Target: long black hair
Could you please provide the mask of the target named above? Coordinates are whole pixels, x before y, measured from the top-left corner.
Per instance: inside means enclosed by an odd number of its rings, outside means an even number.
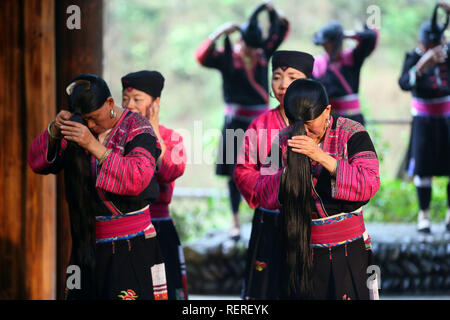
[[[72,242],[72,248],[73,258],[76,263],[91,270],[91,276],[95,267],[95,216],[107,215],[109,214],[105,206],[100,203],[99,198],[95,189],[95,181],[92,181],[90,160],[91,156],[81,147],[77,143],[69,141],[67,147],[65,154],[65,170],[64,168],[66,198],[68,205],[70,217]],[[90,84],[86,81],[79,81],[71,85],[71,90],[69,98],[69,111],[73,114],[70,120],[81,123],[86,125],[82,118],[82,114],[91,112],[97,108],[94,94],[90,90]]]
[[[311,228],[312,198],[311,194],[312,186],[310,161],[307,156],[295,152],[288,148],[287,155],[287,165],[285,174],[283,174],[280,187],[281,217],[281,232],[280,237],[282,245],[282,290],[281,294],[283,298],[298,299],[308,299],[312,298],[313,285],[311,280],[312,262],[312,254],[310,246]],[[328,98],[324,88],[319,82],[309,79],[298,79],[289,85],[284,98],[284,103],[286,115],[291,125],[289,137],[301,135],[306,135],[304,123],[320,116],[328,105]]]

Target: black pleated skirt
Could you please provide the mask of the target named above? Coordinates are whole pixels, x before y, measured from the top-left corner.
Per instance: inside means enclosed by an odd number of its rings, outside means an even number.
[[[337,246],[330,248],[313,248],[313,287],[314,299],[321,300],[369,300],[370,296],[369,287],[367,283],[369,275],[368,268],[371,263],[371,250],[365,248],[364,240],[361,238],[350,243]]]
[[[146,238],[141,235],[134,238],[96,244],[95,253],[95,265],[94,269],[87,266],[78,265],[73,253],[70,264],[79,267],[81,280],[77,282],[75,278],[76,272],[67,276],[66,299],[71,300],[88,300],[92,299],[105,300],[167,300],[167,287],[164,260],[156,237]]]
[[[350,243],[328,248],[313,248],[313,299],[322,300],[339,300],[343,299],[360,300],[370,300],[370,294],[368,284],[368,268],[372,263],[372,257],[371,250],[367,248],[362,237]],[[282,289],[280,285],[280,273],[282,269],[281,248],[279,235],[280,229],[280,214],[272,213],[256,209],[253,219],[251,235],[248,248],[244,283],[242,293],[242,298],[248,300],[280,300]]]
[[[279,295],[280,269],[280,246],[278,238],[279,236],[279,214],[256,209],[253,218],[251,234],[248,247],[245,274],[244,283],[242,293],[242,298],[246,300],[254,299],[261,300],[271,300],[278,299]]]
[[[408,151],[408,164],[407,168],[409,175],[428,176],[450,176],[450,117],[436,117],[414,116],[412,123],[410,141]]]

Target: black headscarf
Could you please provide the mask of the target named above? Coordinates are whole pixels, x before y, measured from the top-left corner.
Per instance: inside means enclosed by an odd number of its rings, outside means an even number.
[[[130,88],[133,88],[144,92],[148,94],[154,98],[160,97],[163,89],[165,80],[161,73],[157,71],[152,71],[145,70],[127,74],[121,79],[122,83],[123,90]]]
[[[300,71],[305,74],[307,78],[311,78],[314,65],[314,57],[308,53],[297,51],[278,50],[274,53],[272,59],[272,72],[279,67],[290,67]]]

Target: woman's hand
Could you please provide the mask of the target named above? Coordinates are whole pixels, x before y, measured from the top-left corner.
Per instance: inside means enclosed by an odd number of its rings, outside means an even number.
[[[148,119],[153,128],[154,132],[159,134],[159,104],[157,103],[152,103],[148,110]]]
[[[93,136],[90,130],[84,125],[77,122],[69,121],[63,119],[61,127],[61,132],[65,139],[69,141],[72,141],[76,143],[81,147],[90,151],[91,151],[93,145],[97,142],[99,143],[97,139]]]
[[[447,57],[447,54],[445,46],[441,45],[440,45],[428,50],[420,59],[417,63],[416,66],[418,72],[421,73],[428,68],[433,66],[439,63],[444,63]]]
[[[288,146],[291,147],[294,152],[308,156],[310,159],[319,163],[333,175],[336,173],[337,164],[337,160],[325,152],[318,146],[314,140],[307,136],[295,136],[288,140]]]
[[[309,137],[305,135],[303,136],[295,136],[288,140],[288,146],[292,148],[292,151],[297,152],[295,153],[303,154],[307,156],[311,159],[315,161],[319,161],[320,157],[323,153],[323,152],[319,147],[314,141],[314,140]]]
[[[436,4],[443,9],[448,13],[450,13],[450,3],[444,2],[445,1],[441,1]]]
[[[214,42],[215,41],[222,35],[228,35],[236,31],[240,30],[240,29],[239,25],[233,22],[227,22],[221,26],[215,31],[210,35],[210,40],[211,38]]]
[[[61,127],[65,121],[69,120],[72,115],[69,111],[63,110],[57,114],[57,115],[52,125],[50,126],[51,134],[54,137],[60,137],[61,135]]]
[[[159,130],[159,105],[158,103],[154,103],[149,107],[148,119],[152,126],[156,136],[161,146],[161,153],[158,159],[157,160],[157,166],[159,167],[163,156],[166,150],[166,148]]]
[[[274,6],[272,0],[269,0],[265,2],[265,6],[268,11],[272,11],[274,10]]]

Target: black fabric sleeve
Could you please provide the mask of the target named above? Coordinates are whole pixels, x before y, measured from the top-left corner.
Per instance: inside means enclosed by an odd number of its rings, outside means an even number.
[[[366,26],[363,31],[357,33],[357,37],[360,39],[358,46],[354,49],[353,54],[354,60],[356,65],[361,65],[364,61],[374,50],[376,45],[377,39],[377,32],[371,29]]]
[[[349,139],[347,143],[348,157],[349,159],[354,155],[360,152],[365,152],[370,151],[375,153],[376,155],[376,151],[369,135],[367,131],[361,131],[363,132],[358,132],[352,135],[350,139]]]
[[[277,13],[275,9],[269,12],[269,16],[270,24],[269,33],[267,38],[264,42],[263,48],[267,59],[269,59],[278,48],[281,44],[285,38],[289,28],[289,24],[282,21]]]
[[[161,149],[157,147],[156,142],[157,141],[155,136],[149,133],[144,133],[140,134],[135,137],[125,145],[124,155],[126,155],[131,152],[134,148],[139,147],[143,148],[150,152],[153,157],[154,157],[155,161],[157,160],[161,153]]]
[[[411,91],[413,87],[410,82],[410,77],[409,72],[412,67],[417,63],[420,58],[420,56],[412,52],[410,52],[406,54],[403,66],[401,75],[398,81],[400,88],[405,91]]]

